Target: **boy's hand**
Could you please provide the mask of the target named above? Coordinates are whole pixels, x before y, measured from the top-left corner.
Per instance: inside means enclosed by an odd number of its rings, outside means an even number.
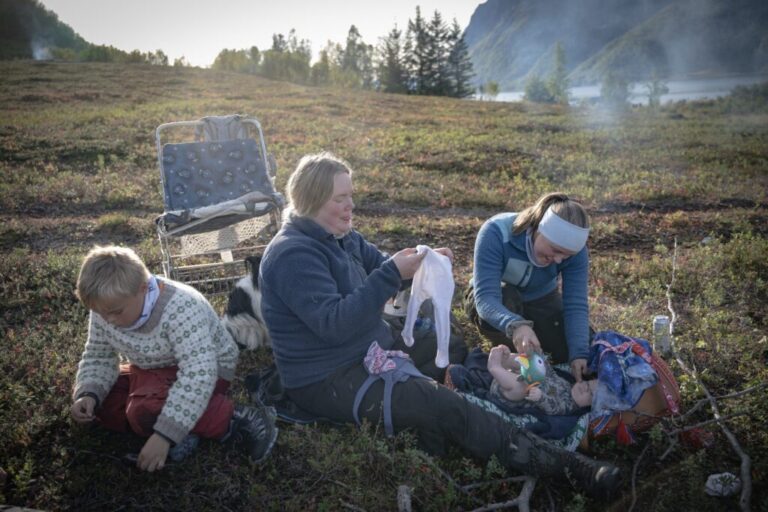
[[[95,419],[94,412],[96,401],[92,396],[83,396],[75,401],[72,405],[70,411],[74,421],[80,424],[89,423]]]
[[[164,467],[170,447],[170,442],[160,435],[155,432],[147,441],[139,454],[137,465],[139,469],[151,472],[162,469]]]
[[[540,400],[542,396],[542,392],[540,388],[537,386],[535,386],[528,390],[528,395],[527,393],[526,399],[530,401],[536,402]]]

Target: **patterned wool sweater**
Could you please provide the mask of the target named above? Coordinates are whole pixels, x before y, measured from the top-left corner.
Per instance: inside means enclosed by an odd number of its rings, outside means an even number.
[[[166,402],[154,426],[155,431],[177,443],[188,434],[205,411],[218,377],[228,380],[233,379],[239,350],[208,301],[196,290],[183,284],[158,278],[162,286],[160,295],[146,323],[134,332],[114,327],[94,312],[90,313],[88,338],[78,369],[73,396],[75,400],[86,393],[93,393],[101,404],[119,376],[119,363],[124,360],[143,369],[178,366],[177,379],[169,390]]]

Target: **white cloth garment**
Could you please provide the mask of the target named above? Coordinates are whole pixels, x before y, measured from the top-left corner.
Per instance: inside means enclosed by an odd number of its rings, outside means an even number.
[[[124,329],[127,330],[132,331],[142,327],[150,317],[152,311],[160,295],[160,289],[157,280],[154,275],[151,275],[148,280],[143,306],[142,313],[134,324]]]
[[[402,336],[407,346],[412,346],[414,342],[413,329],[421,305],[426,299],[431,298],[434,308],[434,317],[437,340],[437,352],[435,361],[436,367],[445,368],[449,363],[450,319],[451,304],[454,291],[454,284],[451,261],[448,257],[437,253],[428,246],[418,245],[416,252],[420,254],[427,252],[412,280],[411,295],[408,304],[406,318]]]

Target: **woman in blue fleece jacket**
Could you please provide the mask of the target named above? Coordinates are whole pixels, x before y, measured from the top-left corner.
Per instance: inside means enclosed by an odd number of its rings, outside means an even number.
[[[260,289],[262,293],[262,313],[269,330],[277,367],[289,398],[302,409],[337,422],[354,422],[360,417],[372,423],[389,422],[395,433],[412,427],[425,449],[433,453],[444,453],[449,445],[457,445],[478,458],[486,459],[495,454],[508,468],[531,475],[566,479],[567,474],[592,494],[604,496],[615,490],[619,482],[619,470],[611,464],[597,461],[556,447],[467,401],[463,396],[410,369],[404,380],[396,380],[385,400],[385,381],[376,379],[359,398],[358,391],[374,374],[365,360],[377,346],[400,367],[403,360],[389,350],[407,350],[401,339],[396,340],[381,316],[385,302],[397,293],[403,280],[412,278],[423,258],[411,247],[388,257],[352,229],[352,172],[345,162],[328,153],[304,156],[288,181],[289,212],[282,227],[266,249],[260,267]],[[443,255],[453,256],[448,249],[438,249]]]
[[[517,213],[501,213],[486,221],[480,229],[475,243],[473,279],[466,295],[468,315],[495,344],[512,344],[517,352],[525,353],[528,348],[549,353],[554,363],[569,362],[574,376],[579,382],[587,368],[590,336],[587,293],[589,258],[586,243],[589,232],[589,218],[582,206],[561,193],[550,193],[539,198],[535,205]],[[562,294],[559,288],[559,279],[562,283]]]

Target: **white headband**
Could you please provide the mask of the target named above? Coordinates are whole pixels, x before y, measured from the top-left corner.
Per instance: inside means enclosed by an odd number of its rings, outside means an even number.
[[[545,213],[538,226],[538,231],[552,243],[572,252],[577,253],[585,246],[589,233],[590,229],[577,226],[565,220],[552,211],[551,205]]]

